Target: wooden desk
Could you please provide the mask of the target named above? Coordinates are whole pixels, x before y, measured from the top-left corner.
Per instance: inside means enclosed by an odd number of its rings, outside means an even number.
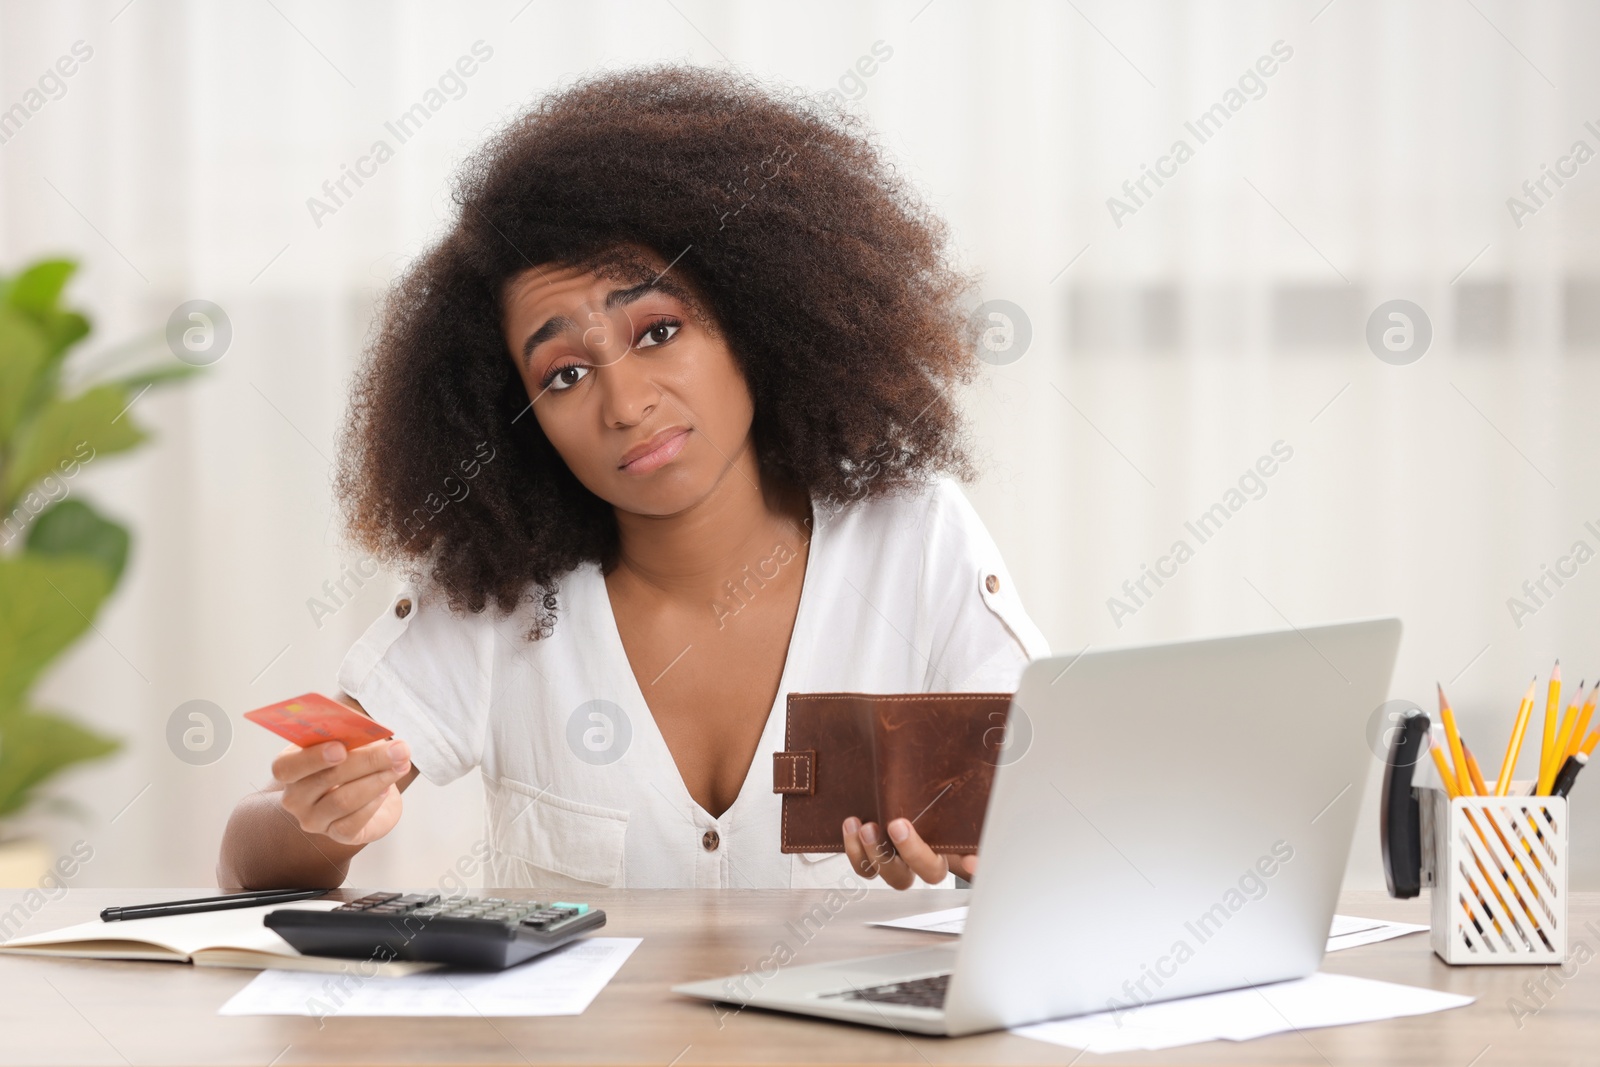
[[[556,1018],[418,1018],[218,1017],[215,1011],[256,972],[153,962],[69,960],[0,956],[0,1064],[246,1064],[258,1067],[316,1063],[628,1063],[657,1067],[744,1063],[1009,1063],[1068,1064],[1076,1052],[1000,1033],[957,1039],[928,1038],[750,1010],[741,1012],[673,995],[671,983],[754,969],[781,937],[797,950],[796,962],[814,962],[923,946],[938,936],[863,926],[864,922],[961,904],[965,893],[877,891],[847,907],[803,946],[784,926],[822,898],[822,891],[596,891],[587,898],[610,913],[606,934],[644,937],[643,943],[583,1016]],[[1479,998],[1471,1007],[1427,1016],[1275,1036],[1241,1044],[1218,1042],[1161,1052],[1079,1057],[1078,1063],[1377,1065],[1431,1063],[1460,1067],[1531,1063],[1593,1063],[1600,1059],[1600,956],[1600,893],[1572,898],[1573,938],[1591,951],[1544,1000],[1548,1006],[1518,1026],[1507,999],[1528,1000],[1522,984],[1545,976],[1546,967],[1448,967],[1432,956],[1425,933],[1331,954],[1324,970],[1471,994]],[[16,934],[88,921],[107,905],[210,895],[214,888],[175,890],[74,889],[38,910]],[[1340,901],[1341,913],[1426,922],[1424,901],[1398,902],[1377,893],[1352,893]],[[24,890],[0,890],[0,916],[23,899]]]

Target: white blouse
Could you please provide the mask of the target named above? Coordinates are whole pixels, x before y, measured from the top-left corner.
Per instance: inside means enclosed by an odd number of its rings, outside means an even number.
[[[1044,638],[1025,612],[992,538],[954,481],[939,477],[914,490],[832,509],[814,500],[810,552],[780,686],[740,792],[721,817],[713,817],[691,798],[629,665],[598,564],[584,564],[560,580],[555,625],[549,638],[529,642],[529,612],[454,614],[441,594],[428,587],[405,589],[346,655],[339,672],[340,686],[409,745],[419,774],[442,786],[479,767],[486,794],[487,885],[496,887],[591,888],[849,887],[861,883],[843,853],[784,855],[779,848],[781,797],[772,791],[772,754],[783,747],[786,695],[792,692],[1014,691],[1027,660],[1049,654]],[[741,580],[751,592],[784,561],[778,551]],[[738,608],[737,590],[730,590],[725,612]]]

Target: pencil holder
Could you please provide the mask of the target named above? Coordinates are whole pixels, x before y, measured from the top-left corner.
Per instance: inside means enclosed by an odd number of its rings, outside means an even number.
[[[1431,886],[1431,939],[1434,952],[1449,964],[1522,964],[1563,963],[1567,953],[1569,836],[1566,798],[1526,795],[1530,783],[1516,783],[1508,796],[1461,796],[1451,799],[1440,788],[1420,787],[1413,790],[1420,807],[1421,885]]]

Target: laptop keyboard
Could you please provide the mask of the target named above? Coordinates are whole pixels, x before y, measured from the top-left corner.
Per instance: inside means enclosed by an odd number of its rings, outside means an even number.
[[[824,997],[938,1009],[943,1007],[951,975],[947,973],[929,977],[857,989],[853,989],[824,995]]]

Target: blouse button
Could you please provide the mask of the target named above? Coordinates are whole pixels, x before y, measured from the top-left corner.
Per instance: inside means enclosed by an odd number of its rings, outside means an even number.
[[[1000,585],[997,575],[993,574],[989,574],[985,579],[985,586],[989,593],[993,594],[998,593]]]
[[[718,833],[715,829],[708,829],[702,836],[702,845],[706,852],[711,852],[717,850],[720,843],[720,837]]]
[[[402,598],[396,604],[394,610],[395,615],[400,618],[404,618],[408,616],[412,608],[412,603],[410,599]]]

